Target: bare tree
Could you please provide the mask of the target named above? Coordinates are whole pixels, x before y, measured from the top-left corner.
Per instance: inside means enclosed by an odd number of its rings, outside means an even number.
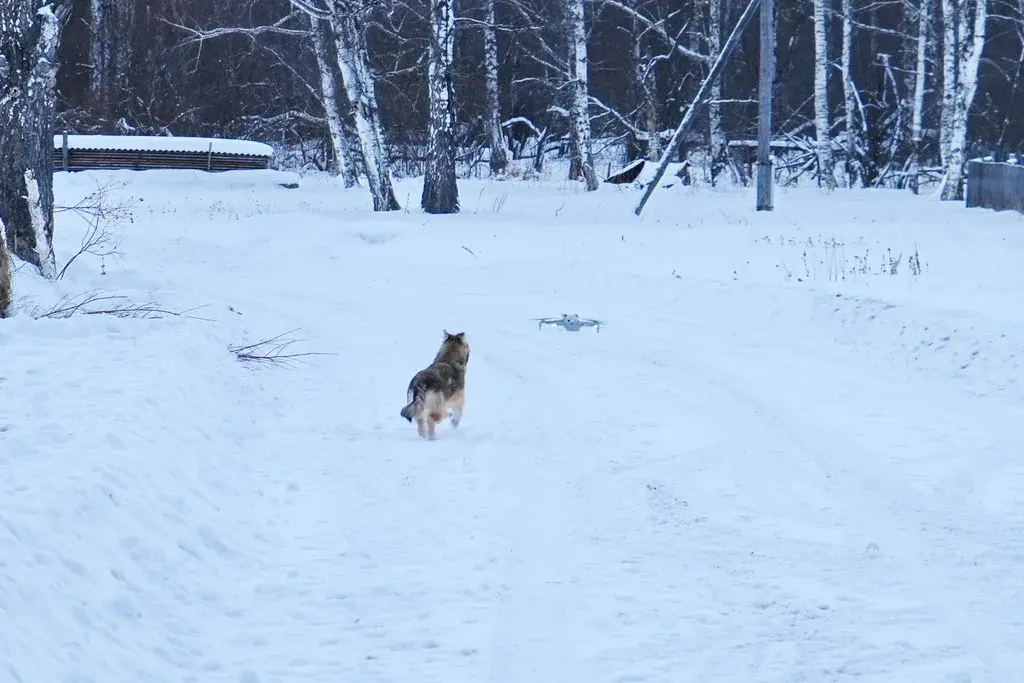
[[[587,191],[594,191],[598,189],[599,183],[593,163],[589,109],[590,101],[588,82],[588,57],[587,34],[585,19],[585,0],[563,0],[569,39],[568,61],[569,77],[569,103],[570,135],[572,150],[572,166],[584,180]]]
[[[352,137],[357,139],[375,211],[392,211],[400,208],[394,193],[389,160],[377,101],[374,72],[369,62],[364,16],[368,10],[363,0],[289,0],[294,11],[275,21],[248,27],[227,27],[199,30],[176,24],[176,29],[188,31],[193,36],[188,42],[201,42],[212,38],[242,34],[254,41],[260,36],[278,35],[311,39],[316,55],[320,86],[319,92],[331,139],[332,152],[348,183],[355,180],[354,166],[356,153]],[[354,125],[354,137],[347,129],[342,103],[346,100],[333,88],[339,76],[342,83]],[[303,14],[307,15],[311,24],[303,28],[293,28],[288,23]]]
[[[637,141],[645,144],[644,154],[647,160],[656,161],[660,160],[662,152],[661,138],[660,105],[657,86],[656,69],[661,60],[651,55],[650,50],[645,47],[646,43],[645,36],[648,30],[634,17],[631,21],[633,33],[633,89],[636,102],[636,124],[633,134]]]
[[[944,38],[943,65],[944,78],[941,117],[941,144],[945,177],[945,182],[941,194],[942,200],[963,200],[963,175],[967,146],[968,119],[978,84],[978,73],[985,42],[988,11],[987,0],[979,0],[975,3],[968,3],[957,0],[942,0]]]
[[[358,184],[354,153],[358,148],[358,143],[351,140],[352,134],[345,124],[345,112],[342,105],[343,95],[337,91],[338,73],[338,58],[328,22],[309,16],[311,24],[311,37],[316,58],[324,113],[327,122],[333,158],[333,162],[327,170],[343,174],[345,187],[352,187]]]
[[[455,165],[454,117],[452,79],[452,70],[455,24],[452,0],[430,0],[430,31],[428,82],[430,105],[429,136],[426,170],[421,205],[426,213],[457,213],[459,209],[459,199]]]
[[[842,0],[842,46],[841,67],[844,102],[846,145],[846,155],[845,166],[847,178],[847,187],[853,187],[858,177],[857,151],[859,144],[860,135],[855,123],[855,118],[857,107],[857,94],[852,72],[853,50],[853,0]]]
[[[486,84],[488,134],[490,143],[490,157],[489,162],[492,175],[498,176],[503,175],[508,164],[509,158],[508,151],[502,126],[499,73],[499,60],[496,18],[496,0],[485,0],[486,11],[484,32],[484,60]]]
[[[50,4],[42,4],[41,0],[8,0],[0,4],[0,131],[0,160],[0,220],[6,224],[6,239],[11,253],[36,266],[44,277],[55,278],[56,266],[53,248],[53,125],[55,110],[56,55],[60,37],[61,19],[69,10],[69,5],[58,5],[56,14]]]
[[[828,89],[828,74],[829,70],[827,18],[830,10],[829,0],[814,0],[814,36],[815,50],[814,73],[814,98],[816,141],[816,150],[819,174],[819,183],[825,190],[833,190],[836,186],[830,124]]]
[[[314,9],[312,14],[330,22],[335,40],[340,71],[348,97],[353,107],[353,113],[375,211],[392,211],[400,208],[394,193],[389,160],[375,89],[375,77],[369,61],[365,30],[362,15],[366,10],[361,0],[332,0],[331,9],[326,15]],[[292,0],[293,5],[308,11],[309,7],[304,0]]]
[[[121,84],[131,72],[131,35],[128,29],[132,21],[135,4],[134,0],[90,0],[90,23],[91,37],[90,44],[91,90],[97,104],[105,116],[111,116],[116,112],[118,96]]]
[[[915,78],[913,95],[911,131],[912,145],[911,158],[909,168],[909,184],[911,191],[916,195],[919,191],[920,168],[923,143],[923,121],[926,81],[926,70],[927,44],[931,5],[931,0],[920,0],[918,8],[918,30],[916,40],[916,59]]]
[[[729,153],[721,102],[723,89],[721,80],[716,80],[711,87],[708,115],[709,125],[709,141],[710,145],[708,171],[711,184],[715,183],[717,177],[729,164]],[[713,60],[717,59],[721,49],[722,18],[723,0],[708,0],[709,9],[707,39],[709,50],[709,57]]]

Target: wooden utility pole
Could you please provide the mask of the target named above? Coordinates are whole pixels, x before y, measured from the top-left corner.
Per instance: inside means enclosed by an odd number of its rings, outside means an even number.
[[[676,155],[680,144],[692,126],[698,109],[707,102],[712,85],[720,76],[728,59],[738,44],[741,36],[762,0],[751,0],[740,17],[717,58],[664,151],[652,181],[647,187],[643,196],[635,209],[634,213],[639,216],[650,197],[659,184],[672,158]]]
[[[773,90],[776,62],[775,0],[761,0],[760,27],[759,119],[758,133],[756,211],[774,211],[773,193],[773,174],[771,154],[772,114]]]

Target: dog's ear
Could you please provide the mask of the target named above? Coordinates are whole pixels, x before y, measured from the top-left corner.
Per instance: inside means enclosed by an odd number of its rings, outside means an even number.
[[[443,340],[446,341],[453,336],[445,329],[443,331]]]
[[[454,335],[453,336],[453,337],[461,341],[465,341],[465,332],[460,332]]]

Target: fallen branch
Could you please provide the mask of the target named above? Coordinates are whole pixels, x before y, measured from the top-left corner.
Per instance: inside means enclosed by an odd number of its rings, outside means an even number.
[[[290,367],[300,363],[306,363],[305,357],[334,354],[319,352],[290,352],[289,347],[303,340],[286,337],[295,329],[255,343],[229,347],[228,351],[233,354],[240,362],[249,362],[282,367]]]
[[[37,319],[67,319],[77,314],[86,315],[109,315],[115,317],[129,319],[157,319],[169,316],[181,317],[212,322],[212,320],[191,315],[191,312],[201,307],[179,311],[164,308],[155,302],[137,303],[133,302],[127,297],[119,295],[105,295],[98,292],[89,292],[74,296],[66,295],[50,308],[45,310],[37,308],[26,311],[30,316]]]

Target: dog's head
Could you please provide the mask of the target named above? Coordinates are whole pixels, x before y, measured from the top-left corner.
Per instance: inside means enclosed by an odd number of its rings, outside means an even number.
[[[464,332],[452,334],[445,330],[443,330],[444,337],[440,351],[438,355],[463,364],[467,363],[470,355],[470,349]]]

